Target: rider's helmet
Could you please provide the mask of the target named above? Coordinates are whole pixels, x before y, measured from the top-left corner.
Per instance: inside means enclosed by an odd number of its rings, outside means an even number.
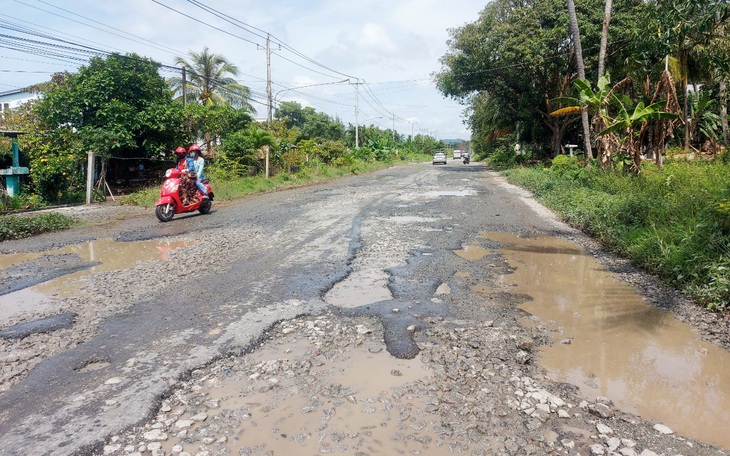
[[[188,152],[189,152],[187,156],[195,158],[196,154],[196,153],[200,153],[201,149],[199,145],[197,144],[193,144],[189,147]]]
[[[176,148],[174,152],[177,155],[183,154],[182,155],[186,154],[186,150],[183,146]]]

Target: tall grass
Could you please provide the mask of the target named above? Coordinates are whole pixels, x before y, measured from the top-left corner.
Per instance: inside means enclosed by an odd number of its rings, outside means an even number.
[[[730,165],[718,162],[669,162],[661,169],[649,164],[638,175],[581,168],[573,173],[566,172],[566,166],[548,169],[520,168],[505,172],[509,181],[532,191],[539,200],[562,216],[565,221],[601,241],[605,246],[691,294],[710,309],[730,309]]]

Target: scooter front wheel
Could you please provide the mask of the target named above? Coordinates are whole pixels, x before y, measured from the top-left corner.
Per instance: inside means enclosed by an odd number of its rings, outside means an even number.
[[[174,204],[161,204],[156,207],[156,215],[159,220],[163,222],[168,222],[172,220],[174,216],[175,211],[174,210]]]

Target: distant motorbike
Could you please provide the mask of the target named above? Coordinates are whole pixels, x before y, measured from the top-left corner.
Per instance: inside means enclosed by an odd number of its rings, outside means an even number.
[[[463,164],[468,164],[470,163],[470,159],[469,155],[464,155],[463,158]]]
[[[167,170],[165,175],[166,179],[163,183],[161,190],[160,197],[156,203],[156,215],[159,220],[163,222],[167,222],[172,220],[175,214],[196,211],[196,210],[203,214],[207,214],[211,211],[214,195],[208,180],[203,180],[203,185],[206,190],[206,195],[201,195],[193,181],[194,176],[182,176],[188,171],[181,171],[177,168],[172,168]],[[196,187],[194,191],[190,197],[184,197],[185,192],[189,190],[188,186]]]

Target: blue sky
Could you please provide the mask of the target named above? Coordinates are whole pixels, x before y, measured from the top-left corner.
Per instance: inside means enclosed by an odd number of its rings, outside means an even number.
[[[443,98],[432,83],[431,75],[440,69],[439,59],[447,50],[448,30],[475,21],[486,0],[362,0],[358,1],[326,0],[274,0],[268,1],[226,0],[0,0],[0,8],[3,12],[0,33],[34,39],[38,38],[6,28],[19,26],[46,33],[73,43],[113,52],[134,52],[172,66],[176,56],[185,56],[189,50],[200,52],[206,46],[213,52],[223,55],[240,69],[238,80],[252,89],[259,118],[266,118],[266,53],[263,49],[267,33],[284,46],[272,45],[271,70],[274,93],[279,101],[294,100],[349,123],[354,123],[356,99],[359,107],[359,123],[395,128],[402,134],[430,134],[439,138],[468,138],[469,134],[461,119],[463,108],[453,101]],[[0,92],[47,80],[56,71],[74,71],[81,63],[60,59],[34,51],[9,50],[7,41],[0,41]],[[206,11],[196,4],[214,9],[242,27],[236,26]],[[358,98],[353,81],[360,81]],[[166,78],[174,74],[161,72]]]

